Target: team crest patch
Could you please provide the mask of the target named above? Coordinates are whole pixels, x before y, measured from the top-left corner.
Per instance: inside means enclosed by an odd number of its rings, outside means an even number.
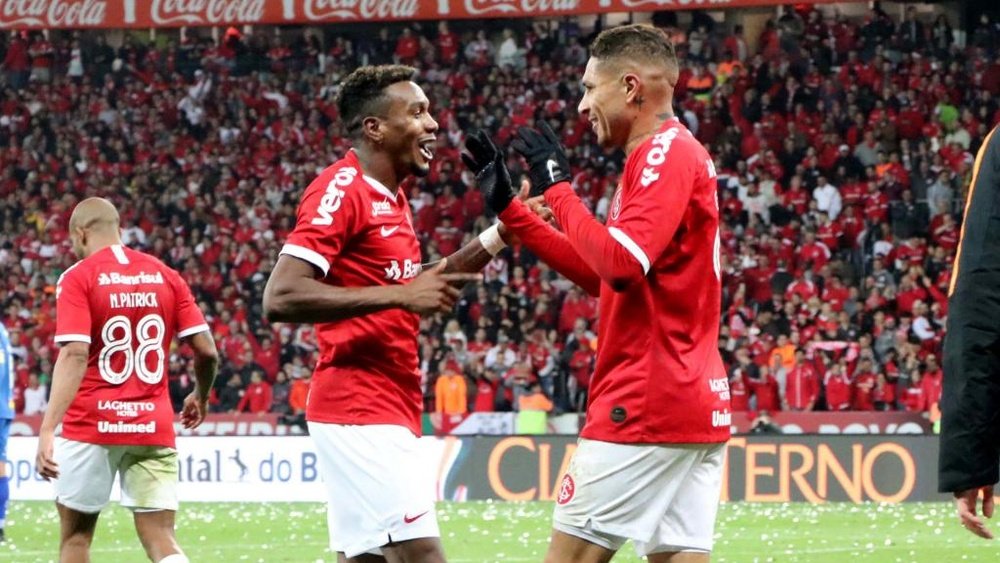
[[[567,473],[563,478],[557,498],[557,503],[560,505],[565,505],[573,498],[575,491],[575,484],[573,478]]]

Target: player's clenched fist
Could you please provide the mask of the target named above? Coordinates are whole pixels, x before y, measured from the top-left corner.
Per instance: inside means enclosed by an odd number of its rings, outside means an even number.
[[[449,284],[453,282],[477,281],[481,279],[480,274],[464,273],[445,273],[447,259],[442,259],[437,265],[419,275],[411,282],[401,287],[405,293],[403,301],[403,305],[406,310],[417,313],[423,316],[431,315],[438,312],[449,313],[460,295],[460,290]]]
[[[497,214],[506,209],[515,196],[510,175],[506,167],[503,154],[484,131],[480,130],[473,134],[466,140],[465,149],[461,155],[464,162],[475,175],[477,185],[481,192],[487,205]]]

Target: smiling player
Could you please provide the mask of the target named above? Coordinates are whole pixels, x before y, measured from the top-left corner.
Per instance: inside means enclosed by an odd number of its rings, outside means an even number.
[[[354,146],[345,157],[322,172],[303,193],[295,229],[286,242],[264,293],[264,311],[271,321],[316,323],[320,352],[307,405],[307,419],[329,496],[328,519],[331,547],[342,561],[394,561],[435,562],[444,560],[434,508],[433,477],[420,466],[417,453],[422,397],[417,349],[420,316],[450,311],[460,292],[452,285],[479,278],[469,273],[481,269],[505,246],[495,226],[430,270],[421,273],[421,253],[405,191],[398,188],[409,175],[424,176],[429,172],[438,125],[429,112],[429,99],[414,81],[416,70],[402,65],[361,67],[345,79],[338,99],[339,112]]]
[[[708,561],[712,546],[716,513],[720,495],[724,449],[730,433],[730,405],[727,378],[718,350],[721,294],[716,176],[711,157],[673,113],[672,96],[678,77],[678,62],[667,36],[651,26],[629,25],[603,31],[594,42],[583,79],[585,93],[578,107],[604,148],[626,151],[626,168],[605,224],[598,223],[570,186],[568,159],[554,133],[543,123],[541,132],[522,127],[512,147],[528,161],[532,190],[542,194],[564,232],[556,231],[515,200],[502,155],[483,133],[467,141],[467,160],[489,205],[531,251],[600,300],[598,351],[581,439],[558,493],[547,563],[601,563],[609,561],[629,538],[634,541],[638,554],[653,563]]]

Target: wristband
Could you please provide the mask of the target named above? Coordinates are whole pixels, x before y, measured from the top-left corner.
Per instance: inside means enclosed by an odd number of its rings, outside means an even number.
[[[495,256],[507,246],[500,235],[499,230],[497,225],[493,225],[479,234],[478,238],[485,249],[491,256]]]

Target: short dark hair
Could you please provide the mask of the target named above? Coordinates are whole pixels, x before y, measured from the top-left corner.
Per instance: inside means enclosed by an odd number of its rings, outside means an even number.
[[[403,65],[380,65],[378,66],[362,66],[352,72],[342,83],[337,99],[338,111],[348,133],[353,135],[359,132],[364,118],[379,110],[379,105],[385,102],[384,90],[395,83],[415,80],[418,72],[415,68]]]
[[[668,36],[661,30],[653,26],[642,24],[631,24],[612,28],[601,32],[591,45],[591,56],[602,60],[618,58],[652,62],[659,62],[665,65],[674,67],[678,65],[675,49]]]

